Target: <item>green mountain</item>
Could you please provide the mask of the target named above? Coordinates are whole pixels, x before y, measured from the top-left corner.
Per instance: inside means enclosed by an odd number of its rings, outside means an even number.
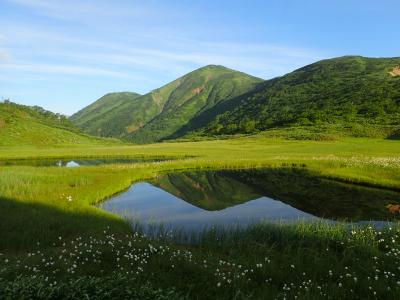
[[[136,142],[142,143],[159,141],[171,137],[193,118],[221,102],[238,96],[252,89],[261,79],[220,66],[210,65],[194,71],[162,87],[142,96],[116,104],[111,101],[113,106],[104,113],[99,115],[96,111],[92,112],[86,108],[87,113],[83,114],[88,121],[81,118],[82,111],[72,116],[71,120],[86,132],[102,136],[117,137]]]
[[[114,142],[116,141],[107,140],[85,135],[69,121],[67,117],[59,114],[55,114],[40,107],[36,106],[32,107],[16,104],[7,100],[4,103],[0,103],[0,146],[13,146],[30,145],[39,146],[60,145],[83,144],[101,144]]]
[[[223,134],[250,133],[275,128],[301,126],[309,127],[337,125],[341,128],[345,126],[356,127],[386,126],[393,129],[400,128],[400,58],[368,58],[357,56],[347,56],[322,61],[306,66],[284,76],[263,82],[251,91],[245,94],[221,103],[197,116],[182,128],[182,132],[195,131],[205,134]]]
[[[114,117],[115,117],[111,111],[115,108],[121,106],[127,105],[135,99],[141,96],[140,94],[129,92],[120,92],[118,93],[110,93],[103,96],[93,103],[71,116],[70,120],[79,127],[84,128],[86,132],[95,135],[101,135],[103,125],[113,121]]]

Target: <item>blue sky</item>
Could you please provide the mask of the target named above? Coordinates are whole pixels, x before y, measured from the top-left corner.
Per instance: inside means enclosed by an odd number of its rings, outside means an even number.
[[[352,54],[377,57],[400,56],[399,21],[400,1],[349,0],[315,1],[304,0],[300,1],[237,1],[233,0],[187,1],[73,0],[0,0],[0,96],[22,104],[39,105],[55,112],[71,114],[109,92],[122,91],[148,92],[206,64],[219,64],[267,79],[282,75],[304,65],[321,59]]]

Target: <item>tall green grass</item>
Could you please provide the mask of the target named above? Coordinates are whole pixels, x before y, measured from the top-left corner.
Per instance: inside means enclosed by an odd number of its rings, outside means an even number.
[[[378,231],[369,225],[355,227],[322,223],[309,224],[301,223],[294,225],[262,223],[248,228],[224,230],[214,229],[197,234],[195,246],[171,241],[166,235],[156,239],[149,239],[139,233],[128,235],[116,234],[106,227],[100,235],[66,239],[62,236],[58,237],[46,251],[39,245],[32,245],[28,252],[17,255],[2,255],[0,262],[0,287],[7,291],[6,295],[20,296],[27,295],[36,295],[41,292],[46,296],[55,294],[68,298],[70,292],[80,296],[77,286],[86,292],[88,297],[99,298],[107,293],[107,287],[113,293],[128,297],[129,286],[134,286],[131,295],[140,290],[148,292],[158,290],[157,295],[186,296],[190,299],[397,299],[400,292],[399,274],[400,229],[398,225]],[[116,291],[113,286],[119,287]]]
[[[0,222],[1,232],[9,233],[0,242],[1,248],[19,249],[36,239],[49,243],[57,233],[72,235],[79,233],[96,231],[95,221],[80,217],[77,223],[75,215],[92,216],[102,224],[107,223],[108,219],[124,224],[124,220],[115,221],[116,217],[97,208],[91,206],[127,188],[134,182],[154,177],[158,174],[177,170],[204,169],[251,168],[295,168],[299,167],[307,171],[311,176],[322,177],[343,181],[394,189],[400,189],[399,141],[364,139],[347,139],[336,141],[291,141],[258,137],[249,137],[234,140],[182,143],[169,143],[135,146],[101,146],[39,149],[18,147],[14,148],[0,148],[0,159],[46,158],[111,157],[158,157],[181,158],[167,161],[109,165],[74,168],[6,166],[0,168],[0,205],[4,216]],[[67,213],[63,222],[49,223],[51,219],[45,216],[53,210]],[[39,214],[35,205],[48,208],[47,213]],[[29,219],[31,226],[20,226]],[[10,234],[13,242],[5,242]],[[36,232],[36,227],[43,227],[42,231]],[[19,234],[17,229],[25,232],[24,236]],[[121,230],[124,226],[119,224],[116,229]],[[46,228],[52,228],[51,232],[46,232]]]
[[[131,235],[131,228],[123,219],[92,206],[127,188],[134,182],[153,178],[159,174],[179,170],[202,169],[267,168],[303,169],[311,176],[380,187],[384,189],[400,189],[399,141],[392,140],[368,139],[343,139],[332,141],[291,141],[254,136],[230,140],[129,146],[82,146],[51,148],[13,147],[0,148],[0,159],[106,157],[158,157],[181,158],[176,160],[70,168],[14,166],[0,166],[0,272],[0,287],[16,295],[29,284],[35,292],[48,282],[52,268],[43,266],[42,259],[59,266],[53,281],[65,283],[64,291],[72,291],[77,285],[76,280],[84,280],[92,290],[97,281],[89,278],[109,278],[98,287],[106,287],[114,276],[123,276],[114,284],[129,283],[133,275],[139,286],[150,286],[168,292],[173,285],[179,294],[201,299],[295,298],[314,299],[396,299],[399,293],[396,279],[399,275],[399,232],[397,228],[380,233],[367,227],[354,233],[347,228],[336,226],[298,224],[294,226],[263,224],[244,230],[210,231],[198,237],[197,246],[164,240],[150,241],[146,238]],[[81,257],[87,258],[90,244],[103,254],[102,264],[82,263]],[[141,256],[140,260],[135,262],[114,252],[127,253],[129,242],[136,247],[129,253]],[[151,253],[149,244],[168,250]],[[76,273],[66,272],[74,264],[80,265]],[[73,254],[58,261],[63,250]],[[150,255],[142,265],[138,265],[145,252]],[[121,270],[122,263],[117,258],[132,266]],[[20,280],[14,276],[20,273],[24,275]],[[139,266],[145,271],[136,274]],[[35,253],[33,260],[27,253]],[[39,273],[32,270],[39,267]]]

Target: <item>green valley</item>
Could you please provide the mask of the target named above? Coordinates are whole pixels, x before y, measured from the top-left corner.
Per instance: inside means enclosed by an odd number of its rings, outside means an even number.
[[[400,43],[398,37],[400,1],[264,1],[212,1],[0,0],[0,300],[400,300]]]
[[[286,299],[397,299],[400,289],[397,278],[399,274],[400,214],[399,78],[396,72],[399,59],[370,59],[359,57],[344,57],[315,63],[278,78],[266,81],[219,66],[208,66],[199,69],[145,95],[127,92],[108,94],[69,118],[37,107],[24,106],[7,101],[0,104],[0,298],[39,299],[113,299]]]

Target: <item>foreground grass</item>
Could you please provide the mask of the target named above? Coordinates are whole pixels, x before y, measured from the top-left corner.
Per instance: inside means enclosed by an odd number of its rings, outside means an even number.
[[[286,297],[348,299],[396,299],[399,292],[394,278],[398,277],[398,228],[383,233],[385,243],[379,241],[381,235],[366,228],[363,233],[351,234],[347,228],[327,227],[259,227],[246,232],[227,234],[223,240],[212,236],[196,246],[181,245],[165,241],[151,242],[137,235],[132,238],[130,226],[123,220],[92,205],[127,188],[134,182],[154,177],[161,173],[176,170],[200,169],[249,168],[263,167],[291,169],[300,167],[312,176],[400,191],[400,145],[398,141],[371,139],[346,139],[334,141],[294,141],[249,137],[233,140],[163,144],[136,146],[99,146],[44,149],[22,148],[0,148],[0,159],[107,157],[175,157],[181,159],[159,162],[74,168],[36,167],[0,167],[0,251],[1,289],[9,291],[9,295],[17,291],[29,295],[45,288],[47,295],[82,291],[94,289],[100,276],[104,288],[114,279],[116,287],[132,281],[132,272],[139,276],[134,287],[147,286],[149,294],[164,297],[216,298],[237,299],[249,297],[264,298]],[[90,248],[100,252],[102,264],[98,265],[96,256]],[[63,285],[48,285],[50,279]],[[236,282],[235,275],[244,273]],[[238,269],[238,264],[245,268],[246,272]],[[168,249],[162,256],[160,248]],[[15,275],[20,273],[24,276],[16,279]],[[84,276],[84,287],[79,288]],[[333,275],[326,274],[330,268]],[[119,247],[117,256],[114,247]],[[268,260],[274,261],[270,266]]]
[[[292,225],[260,224],[246,229],[206,231],[198,236],[196,245],[181,245],[169,242],[166,236],[151,241],[139,233],[123,236],[112,233],[110,229],[105,229],[102,235],[94,237],[78,237],[66,240],[60,235],[45,252],[40,245],[33,245],[27,253],[18,256],[4,255],[0,256],[0,287],[5,297],[38,298],[53,299],[57,297],[103,299],[111,297],[142,299],[339,299],[398,299],[400,292],[400,230],[398,226],[379,231],[367,226],[350,229],[340,225],[333,226],[321,223]]]

